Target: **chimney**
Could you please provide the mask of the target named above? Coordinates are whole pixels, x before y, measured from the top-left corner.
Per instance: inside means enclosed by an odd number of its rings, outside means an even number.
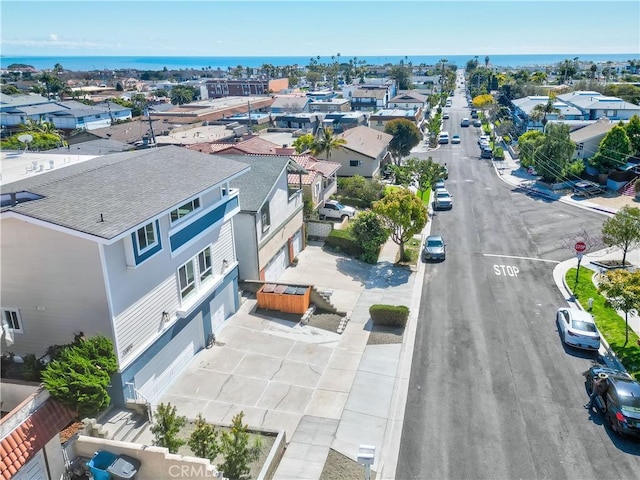
[[[295,154],[295,148],[290,147],[286,144],[285,144],[281,147],[276,147],[274,152],[278,155],[290,155]]]

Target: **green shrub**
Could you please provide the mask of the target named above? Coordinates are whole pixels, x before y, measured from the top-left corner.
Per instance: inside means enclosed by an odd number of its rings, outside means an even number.
[[[409,313],[408,307],[404,306],[398,306],[379,304],[375,304],[370,307],[369,312],[374,325],[393,326],[398,326],[405,327]]]
[[[365,211],[356,217],[350,225],[350,231],[352,235],[356,240],[358,245],[362,248],[363,253],[361,254],[360,259],[368,263],[373,264],[377,262],[381,246],[386,242],[389,236],[389,232],[385,227],[378,215],[371,211]]]
[[[353,237],[348,230],[338,230],[334,229],[326,239],[324,244],[327,246],[342,251],[350,256],[359,257],[362,253],[362,249]]]
[[[31,381],[35,381],[39,382],[41,379],[41,374],[45,367],[37,358],[35,354],[31,353],[24,356],[22,370],[23,375],[25,380]]]
[[[493,152],[494,157],[497,159],[502,159],[505,157],[504,152],[502,147],[496,147]]]

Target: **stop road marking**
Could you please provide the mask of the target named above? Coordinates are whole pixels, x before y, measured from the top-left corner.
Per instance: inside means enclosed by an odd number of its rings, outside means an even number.
[[[493,265],[494,273],[498,276],[503,276],[518,277],[519,270],[517,267],[508,265]]]

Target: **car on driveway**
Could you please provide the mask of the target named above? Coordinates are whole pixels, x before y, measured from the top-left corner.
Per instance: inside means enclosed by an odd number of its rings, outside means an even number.
[[[446,256],[446,244],[444,241],[442,236],[436,235],[431,235],[426,238],[422,253],[422,257],[424,261],[431,260],[445,260]]]
[[[435,210],[447,210],[452,209],[453,203],[452,197],[449,192],[445,189],[437,189],[434,193],[434,204],[433,206]]]
[[[579,181],[574,185],[573,190],[574,195],[580,197],[589,197],[599,195],[604,193],[604,189],[596,183],[589,181]]]
[[[628,373],[604,367],[600,365],[594,365],[585,374],[585,385],[588,393],[591,394],[595,379],[599,377],[606,378],[607,388],[605,392],[594,399],[594,405],[602,411],[605,417],[605,421],[609,424],[613,431],[621,435],[630,436],[640,439],[640,383],[636,382]]]
[[[346,206],[334,200],[328,200],[318,211],[320,219],[325,219],[325,218],[337,220],[343,220],[346,218],[353,218],[356,212],[354,208],[350,206]]]
[[[564,344],[580,349],[596,351],[600,348],[600,335],[591,314],[585,311],[574,308],[561,308],[557,310],[556,319],[559,333]]]
[[[461,141],[461,139],[459,135],[457,134],[453,134],[451,138],[451,143],[454,144],[459,144]]]

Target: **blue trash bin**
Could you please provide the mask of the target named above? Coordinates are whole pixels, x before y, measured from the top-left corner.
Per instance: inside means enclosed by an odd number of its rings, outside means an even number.
[[[94,456],[87,464],[90,472],[95,480],[111,480],[111,474],[107,470],[114,462],[118,458],[115,454],[105,451],[98,451]]]

